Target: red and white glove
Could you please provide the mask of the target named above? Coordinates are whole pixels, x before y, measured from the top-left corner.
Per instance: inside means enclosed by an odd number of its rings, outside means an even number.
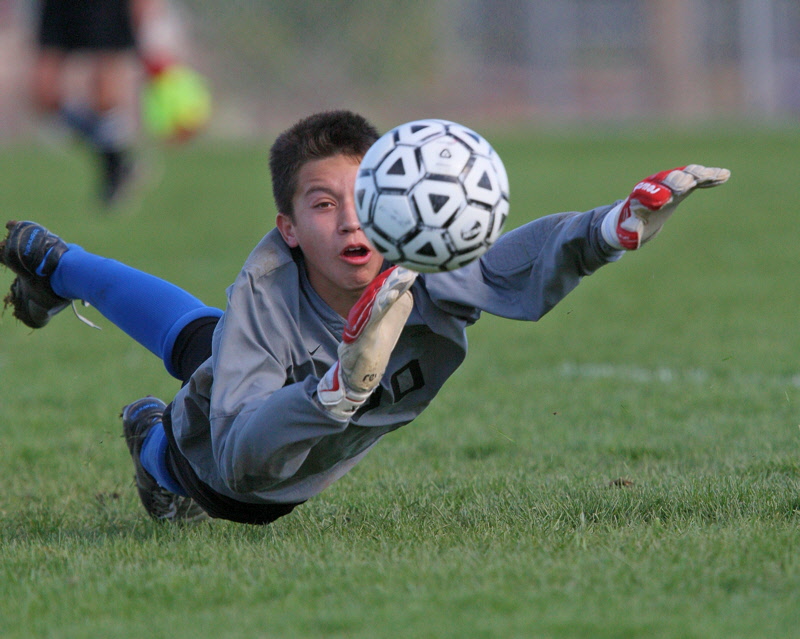
[[[393,349],[397,342],[413,307],[413,300],[410,289],[418,274],[405,268],[396,266],[383,272],[372,281],[350,312],[338,350],[339,359],[320,380],[317,389],[318,401],[332,416],[341,421],[348,421],[380,383]]]
[[[637,184],[627,199],[608,212],[602,222],[601,231],[604,240],[612,247],[618,250],[635,250],[655,236],[682,200],[697,188],[711,188],[725,183],[730,178],[730,171],[723,168],[709,168],[694,163],[686,166],[660,172],[645,179]]]

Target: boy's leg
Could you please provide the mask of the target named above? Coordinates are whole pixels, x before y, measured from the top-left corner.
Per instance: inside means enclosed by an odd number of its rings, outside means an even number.
[[[108,206],[112,206],[124,196],[135,176],[133,150],[136,131],[126,106],[131,99],[135,99],[135,92],[131,89],[135,81],[130,64],[130,55],[126,49],[101,51],[95,54],[93,74],[94,103],[93,108],[96,118],[95,126],[87,139],[96,152],[101,164],[101,183],[100,196],[103,203]]]
[[[72,299],[86,300],[122,330],[161,358],[170,374],[185,382],[198,366],[210,356],[213,331],[222,312],[203,303],[178,287],[116,261],[90,254],[77,245],[68,245],[41,226],[30,222],[8,222],[9,235],[0,245],[0,261],[18,275],[5,302],[14,306],[16,316],[32,328],[41,328]],[[195,520],[205,516],[167,469],[167,441],[161,419],[166,405],[160,400],[150,397],[133,402],[122,410],[123,430],[136,470],[135,479],[141,500],[148,513],[156,519]]]
[[[162,424],[162,418],[166,405],[160,400],[154,397],[145,397],[124,407],[122,414],[123,432],[135,467],[135,481],[140,499],[147,513],[155,519],[177,521],[195,521],[208,518],[206,513],[189,497],[166,468],[166,453],[167,443]]]
[[[219,319],[206,317],[194,320],[182,329],[176,340],[173,351],[172,366],[178,373],[178,377],[186,383],[198,366],[211,356],[213,331]],[[168,441],[161,420],[154,420],[148,432],[144,433],[139,453],[139,462],[159,486],[172,493],[182,496],[188,496],[175,478],[169,468],[168,455]],[[123,415],[129,410],[127,406],[123,411]],[[155,398],[145,398],[158,402]],[[142,399],[131,406],[141,403]]]
[[[221,310],[206,306],[198,299],[171,283],[113,260],[90,254],[77,245],[69,245],[69,250],[65,252],[50,280],[54,292],[63,298],[84,300],[94,307],[105,317],[131,337],[161,358],[171,375],[183,380],[180,373],[173,367],[173,347],[183,328],[201,318],[218,319],[222,314]]]
[[[70,300],[85,300],[124,332],[162,359],[169,373],[180,379],[186,379],[173,365],[173,347],[183,328],[198,320],[216,321],[223,311],[205,305],[198,299],[171,283],[113,260],[90,254],[77,245],[69,245],[39,225],[29,222],[8,222],[9,235],[0,245],[0,261],[18,275],[6,300],[15,310],[15,316],[34,329],[44,326],[52,316],[67,306]]]
[[[214,316],[202,316],[184,325],[180,330],[171,348],[171,367],[175,372],[175,376],[183,382],[187,382],[197,368],[212,355],[212,340],[214,331],[219,320],[219,316]]]

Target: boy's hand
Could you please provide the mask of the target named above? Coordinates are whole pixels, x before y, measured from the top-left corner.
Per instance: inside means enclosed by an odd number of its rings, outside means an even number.
[[[349,420],[379,384],[388,363],[392,351],[397,342],[413,306],[413,298],[409,290],[416,278],[417,274],[405,268],[395,266],[381,273],[367,288],[349,314],[338,351],[339,359],[328,371],[319,382],[317,390],[319,403],[336,418],[343,421]]]
[[[602,236],[607,243],[615,249],[635,250],[655,236],[680,202],[696,188],[709,188],[725,183],[730,176],[730,171],[723,168],[709,168],[695,164],[684,166],[654,174],[637,184],[628,198],[606,214],[601,227]]]

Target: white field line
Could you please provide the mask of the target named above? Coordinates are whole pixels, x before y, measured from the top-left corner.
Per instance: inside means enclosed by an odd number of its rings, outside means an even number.
[[[665,367],[652,368],[606,363],[581,363],[565,362],[560,365],[558,372],[560,376],[571,379],[610,379],[641,384],[659,383],[657,384],[686,383],[702,386],[719,384],[753,387],[787,387],[800,388],[800,372],[793,375],[772,375],[732,370],[723,374],[716,373],[696,368],[684,370]]]

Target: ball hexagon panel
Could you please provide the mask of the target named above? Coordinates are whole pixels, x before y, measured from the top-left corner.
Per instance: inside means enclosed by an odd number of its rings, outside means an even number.
[[[358,217],[362,227],[367,226],[370,222],[373,203],[377,196],[377,192],[372,171],[366,170],[361,170],[357,176],[354,191],[356,210]]]
[[[451,123],[448,127],[448,132],[453,136],[460,140],[470,148],[474,152],[481,155],[488,156],[492,150],[491,146],[484,138],[465,126],[455,123]]]
[[[475,161],[464,179],[464,184],[468,199],[473,202],[481,203],[491,207],[497,204],[501,197],[501,191],[498,177],[493,165],[488,158],[481,156],[476,156]]]
[[[395,146],[395,142],[391,136],[386,135],[381,137],[370,147],[360,163],[360,170],[374,170]]]
[[[392,243],[378,233],[376,229],[369,227],[364,230],[368,238],[378,252],[382,254],[385,259],[390,262],[399,262],[403,257],[398,248]]]
[[[447,244],[441,231],[426,229],[415,236],[405,244],[402,249],[406,259],[411,261],[415,270],[432,272],[439,271],[441,266],[447,262],[451,255],[451,251]]]
[[[444,134],[446,131],[446,122],[435,120],[422,120],[407,123],[399,126],[395,130],[398,144],[405,144],[413,146],[417,146],[425,140]]]
[[[397,146],[388,154],[375,169],[375,179],[378,189],[399,189],[405,191],[409,190],[424,174],[418,162],[414,148],[409,146]]]
[[[417,224],[417,218],[411,207],[409,199],[404,195],[382,194],[374,204],[371,217],[371,222],[378,231],[391,238],[401,238],[416,228]]]
[[[493,215],[492,229],[487,240],[491,245],[500,236],[509,213],[510,206],[508,200],[502,199],[495,208]]]
[[[444,227],[448,220],[458,212],[464,203],[464,190],[460,183],[456,182],[426,179],[418,183],[410,194],[419,214],[421,223],[430,227]]]
[[[493,149],[488,157],[497,175],[500,189],[505,199],[508,200],[510,192],[509,181],[505,167],[498,154]]]
[[[424,170],[428,174],[447,176],[456,178],[463,172],[470,160],[471,154],[468,148],[451,136],[445,135],[436,138],[424,144],[420,149],[420,153]]]
[[[491,211],[473,206],[467,206],[457,218],[447,227],[447,231],[457,252],[460,253],[482,245],[491,229],[492,218]]]

